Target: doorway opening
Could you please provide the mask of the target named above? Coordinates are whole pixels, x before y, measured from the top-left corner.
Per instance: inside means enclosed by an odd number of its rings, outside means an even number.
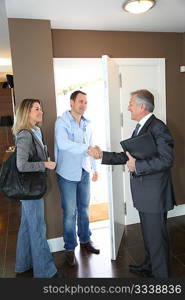
[[[88,103],[87,110],[84,116],[91,121],[91,123],[93,134],[93,140],[94,144],[100,146],[101,150],[106,148],[106,134],[105,136],[106,129],[105,106],[104,83],[101,59],[59,58],[54,58],[54,67],[55,85],[56,97],[57,117],[61,116],[63,112],[70,109],[70,101],[69,101],[71,93],[75,90],[81,90],[87,94]],[[89,209],[90,227],[92,229],[96,229],[109,226],[108,188],[107,171],[107,166],[100,165],[100,163],[97,159],[97,165],[99,177],[97,182],[91,181],[90,191],[90,205]]]

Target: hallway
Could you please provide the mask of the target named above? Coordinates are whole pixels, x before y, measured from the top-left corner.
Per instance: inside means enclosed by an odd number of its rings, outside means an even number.
[[[98,229],[93,229],[92,235],[92,239],[95,245],[100,248],[100,255],[88,254],[82,250],[78,246],[75,251],[78,262],[78,265],[72,268],[68,267],[65,261],[64,251],[53,253],[54,259],[58,269],[64,272],[66,278],[137,278],[140,276],[130,272],[129,273],[128,264],[139,264],[143,258],[143,246],[139,224],[126,226],[125,234],[122,240],[117,259],[116,261],[110,261],[109,238],[109,229],[105,227]],[[0,278],[15,278],[16,276],[14,271],[16,242],[19,223],[19,214],[20,206],[19,202],[7,199],[0,194]],[[185,245],[184,241],[185,237],[185,216],[180,216],[178,217],[168,219],[168,226],[170,238],[171,250],[171,277],[178,278],[185,278]],[[20,276],[22,277],[32,277],[32,273],[28,272]]]

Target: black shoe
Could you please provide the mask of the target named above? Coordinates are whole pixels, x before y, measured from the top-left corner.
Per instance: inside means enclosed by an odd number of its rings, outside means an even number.
[[[81,243],[80,246],[86,250],[91,253],[98,254],[100,253],[100,250],[95,248],[92,244],[92,242],[90,241],[86,243]]]
[[[129,270],[132,272],[137,272],[142,274],[143,275],[145,276],[143,277],[152,277],[150,278],[155,277],[153,276],[151,271],[147,269],[146,268],[144,265],[129,265]]]
[[[154,275],[149,271],[145,271],[144,273],[145,277],[152,278],[154,278]]]
[[[141,272],[146,271],[146,268],[144,268],[144,265],[129,265],[129,269],[130,271]]]
[[[63,273],[57,272],[56,272],[54,276],[50,277],[52,278],[65,279],[65,277]]]
[[[29,277],[33,277],[33,268],[29,269],[23,272],[17,273],[16,272],[16,276],[17,278],[21,277],[19,278]]]
[[[77,263],[74,251],[66,251],[66,260],[68,264],[70,267],[74,267]]]

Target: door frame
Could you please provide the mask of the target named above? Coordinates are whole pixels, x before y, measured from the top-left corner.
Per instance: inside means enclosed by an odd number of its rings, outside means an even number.
[[[160,101],[160,112],[158,109],[158,113],[157,116],[166,123],[166,91],[165,68],[165,58],[115,58],[115,60],[118,64],[120,68],[120,74],[121,72],[121,68],[125,66],[128,67],[134,67],[141,66],[146,67],[144,66],[151,67],[157,67],[157,79],[155,80],[158,80],[157,89],[158,98]],[[140,222],[139,217],[137,210],[133,207],[133,203],[130,191],[130,188],[125,189],[125,193],[124,197],[126,202],[126,209],[127,213],[126,218],[126,225],[138,223]],[[126,186],[130,185],[129,175],[128,172],[127,168],[125,168],[124,173],[124,186]],[[132,131],[133,131],[134,127],[131,127],[132,125],[135,126],[134,121],[133,123],[130,127],[131,128],[127,128],[127,132],[124,131],[123,139],[130,137]],[[124,78],[122,78],[122,99],[124,98],[123,93],[124,95],[123,89],[124,91]],[[122,110],[123,112],[123,121],[124,119],[124,110]]]

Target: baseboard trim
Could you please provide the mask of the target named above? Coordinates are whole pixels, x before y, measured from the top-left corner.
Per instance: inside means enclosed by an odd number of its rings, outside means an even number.
[[[53,252],[51,253],[61,251],[65,250],[64,247],[64,242],[63,237],[59,237],[59,238],[48,239],[47,241],[51,252]]]
[[[65,250],[64,246],[64,242],[63,237],[59,237],[57,238],[49,239],[47,240],[49,245],[50,250],[52,253],[55,252],[61,251]],[[185,215],[185,205],[183,204],[181,205],[175,206],[174,209],[168,212],[168,218],[175,217],[183,215]],[[137,223],[139,222],[131,222],[133,223],[128,223],[125,225],[129,225]]]
[[[174,206],[174,209],[173,209],[169,211],[168,212],[168,218],[176,217],[180,216],[185,215],[185,204],[181,204],[181,205]],[[126,220],[125,225],[130,225],[140,223],[139,216],[140,215],[136,216],[138,215],[134,216],[134,218],[129,218],[129,221],[127,217],[126,215]]]
[[[182,216],[180,215],[185,215],[185,204],[181,204],[181,205],[174,206],[174,209],[168,212],[168,218],[173,217]]]

